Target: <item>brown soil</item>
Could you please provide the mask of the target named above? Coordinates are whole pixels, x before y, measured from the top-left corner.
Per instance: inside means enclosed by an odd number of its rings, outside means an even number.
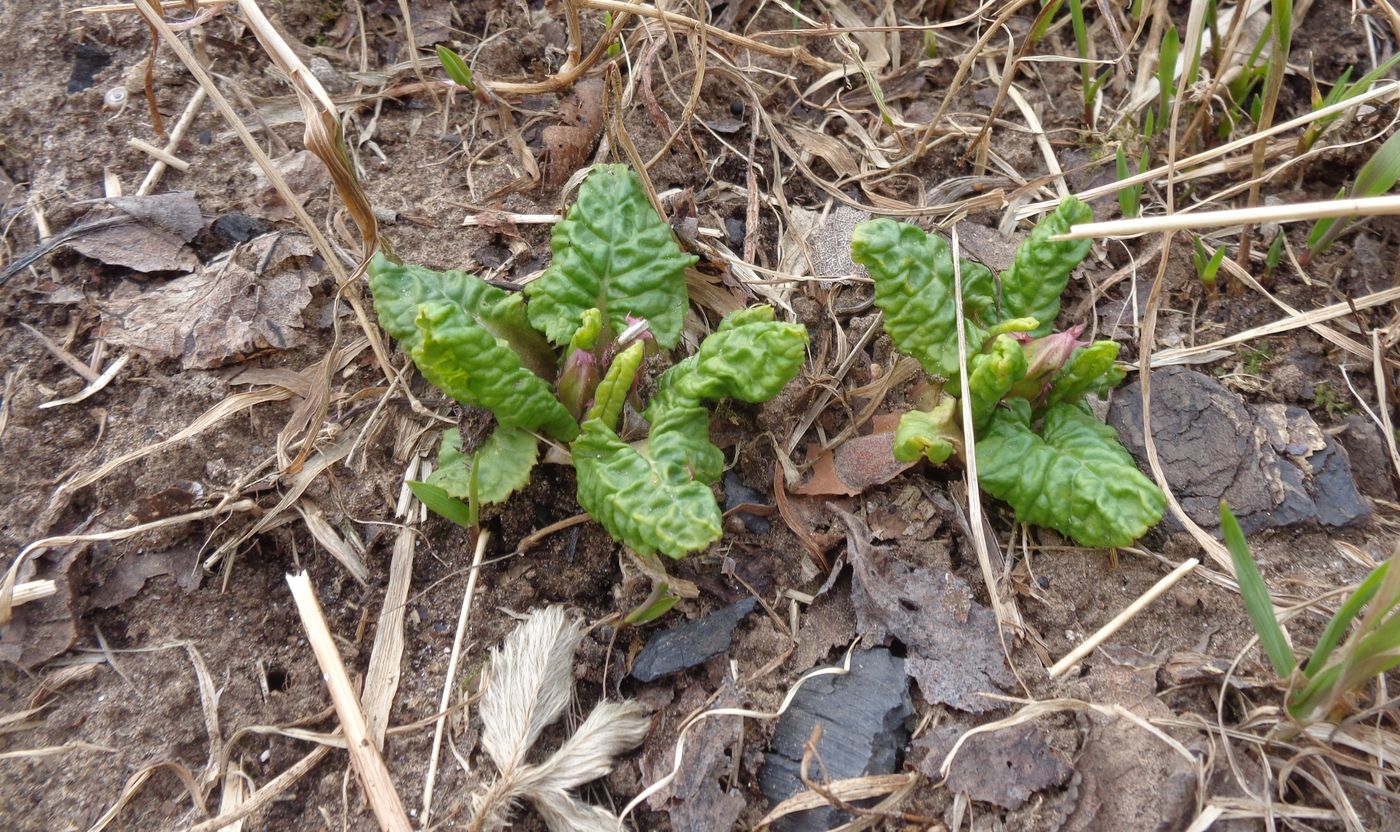
[[[327,693],[282,576],[308,569],[348,669],[362,679],[385,595],[402,474],[410,454],[431,450],[438,425],[398,394],[372,414],[386,380],[367,349],[334,378],[323,439],[375,424],[357,453],[316,479],[306,492],[333,525],[363,540],[369,583],[360,586],[296,518],[253,538],[200,580],[199,563],[276,503],[290,481],[277,475],[276,440],[300,399],[260,404],[70,494],[57,487],[109,460],[170,436],[246,385],[237,376],[249,369],[303,371],[324,354],[358,334],[326,271],[303,315],[306,343],[207,370],[136,354],[105,390],[77,404],[40,410],[38,404],[78,392],[85,383],[20,326],[27,323],[87,362],[101,337],[99,304],[121,293],[164,285],[172,274],[144,276],[60,249],[0,284],[5,395],[0,417],[0,544],[11,556],[45,536],[101,533],[246,497],[256,508],[125,539],[50,547],[20,578],[56,577],[59,595],[19,609],[0,641],[0,817],[10,829],[89,829],[129,791],[112,829],[182,829],[218,813],[220,788],[201,789],[202,808],[167,766],[139,785],[131,778],[157,762],[203,776],[212,750],[196,667],[205,667],[217,693],[217,749],[260,788],[313,748],[279,733],[235,733],[255,725],[335,730]],[[80,221],[112,175],[132,194],[151,161],[125,144],[131,136],[155,143],[139,79],[149,34],[134,14],[82,15],[67,1],[0,8],[0,166],[6,263],[40,243],[35,209],[54,232]],[[518,282],[548,263],[549,226],[458,227],[480,209],[550,215],[567,203],[566,171],[542,159],[543,182],[528,184],[494,110],[462,94],[445,115],[420,93],[353,106],[346,119],[372,203],[394,217],[381,230],[403,259]],[[1028,699],[1115,697],[1110,666],[1130,656],[1155,667],[1187,653],[1228,666],[1253,634],[1237,594],[1191,576],[1112,637],[1112,648],[1057,682],[1043,670],[1152,586],[1172,564],[1201,553],[1190,537],[1157,532],[1113,561],[1038,532],[1012,573],[1020,608],[1045,655],[1020,640],[1009,654]],[[607,693],[642,697],[670,727],[718,687],[734,661],[745,706],[770,710],[811,664],[836,660],[853,634],[849,614],[832,613],[834,637],[794,646],[786,632],[790,590],[810,594],[821,584],[802,542],[775,512],[761,534],[732,518],[722,545],[671,568],[702,590],[651,628],[655,630],[756,593],[781,613],[748,617],[725,658],[645,687],[624,675],[650,631],[596,628],[586,637],[577,671],[582,708]],[[637,605],[648,590],[601,527],[587,522],[548,536],[525,556],[508,557],[528,534],[579,513],[570,470],[546,465],[530,486],[484,518],[493,538],[465,641],[466,685],[523,611],[560,602],[595,623]],[[689,189],[702,227],[723,232],[746,219],[750,153],[761,195],[754,261],[779,270],[788,205],[819,211],[834,200],[815,180],[836,178],[831,157],[806,153],[810,176],[763,133],[750,145],[751,93],[713,56],[690,126],[648,172],[657,190]],[[471,554],[468,532],[433,516],[421,526],[405,620],[406,642],[384,758],[407,807],[419,806],[437,708]],[[843,313],[864,291],[805,281],[786,299],[811,330],[813,363],[777,402],[723,409],[714,429],[742,482],[771,501],[777,451],[835,370],[837,352],[867,319]],[[1295,329],[1198,367],[1254,403],[1300,404],[1331,434],[1357,405],[1339,367],[1374,408],[1372,367],[1305,329]],[[951,570],[988,602],[974,546],[932,497],[948,495],[952,474],[918,468],[838,504],[867,518],[892,557],[927,570]],[[421,45],[438,23],[459,46],[490,36],[472,62],[481,78],[541,78],[558,69],[566,41],[562,4],[412,2]],[[1340,546],[1388,557],[1400,513],[1383,475],[1360,483],[1376,512],[1367,524],[1343,531],[1301,527],[1251,538],[1266,578],[1296,599],[1355,583],[1366,573]],[[1400,250],[1400,220],[1372,220],[1310,263],[1306,281],[1285,264],[1266,284],[1278,299],[1304,311],[1391,287]],[[1284,316],[1270,301],[1226,278],[1217,291],[1201,286],[1180,236],[1166,271],[1158,347],[1206,343]],[[193,190],[204,216],[265,212],[248,154],[207,105],[177,151],[190,170],[167,172],[158,191]],[[1064,307],[1138,355],[1129,297],[1145,302],[1156,270],[1152,238],[1107,244],[1073,284]],[[344,753],[336,750],[245,827],[264,829],[376,828]],[[833,91],[800,96],[820,71],[724,44],[745,75],[780,126],[820,132],[858,158],[864,151],[854,129],[821,109]],[[289,91],[231,9],[205,26],[204,49],[244,117],[296,112]],[[306,55],[329,61],[331,93],[349,98],[361,56],[355,4],[298,0],[264,6]],[[1044,62],[1018,79],[1067,169],[1101,159],[1102,145],[1083,133],[1077,68]],[[929,119],[978,33],[970,26],[939,31],[938,58],[884,80],[888,103],[912,123]],[[1367,59],[1348,7],[1321,1],[1295,35],[1292,59],[1327,80]],[[464,826],[474,793],[491,770],[470,726],[453,737],[470,773],[444,749],[438,775],[434,822]],[[885,199],[916,203],[951,178],[974,174],[964,137],[941,138],[907,172],[878,187]],[[1333,197],[1378,143],[1325,152],[1264,189],[1285,200]],[[1049,787],[1016,811],[975,804],[975,828],[1061,829],[1089,786]],[[691,46],[662,46],[649,82],[670,125],[679,124],[694,75]],[[1160,670],[1148,692],[1180,719],[1215,724],[1219,679],[1181,682]],[[407,47],[397,3],[363,3],[370,73],[405,60]],[[674,735],[658,730],[615,773],[584,790],[589,800],[619,808],[645,785],[638,760],[671,753]],[[736,781],[746,800],[745,829],[768,811],[756,778],[772,723],[748,722]],[[197,87],[166,47],[156,62],[155,95],[169,126]],[[994,128],[990,152],[1027,179],[1043,173],[1044,159],[1024,131]],[[980,125],[997,95],[981,61],[948,110],[954,123]],[[562,95],[514,100],[522,141],[538,158]],[[949,823],[961,809],[950,790],[925,779],[897,810]],[[741,14],[715,5],[719,20],[750,33],[791,28],[794,17],[777,6],[740,3]],[[643,160],[660,150],[668,133],[638,96],[622,122]],[[1343,788],[1368,828],[1395,828],[1400,819],[1391,800],[1350,783]],[[1093,725],[1062,713],[1043,720],[1055,750],[1072,762]],[[839,384],[847,392],[887,372],[895,357],[882,334]],[[846,531],[819,499],[795,500],[834,560]],[[489,423],[480,413],[462,413],[414,376],[412,394],[478,438]],[[833,402],[799,447],[839,434],[865,400]],[[919,724],[969,727],[1009,712],[969,716],[915,698]],[[1337,144],[1386,134],[1392,103],[1343,124]],[[879,115],[858,72],[841,95],[865,131],[877,132]],[[1242,794],[1228,765],[1212,754],[1207,789],[1191,806]],[[332,189],[317,186],[305,207],[326,228],[348,227]],[[273,154],[301,148],[301,124],[277,121],[258,137]],[[1308,110],[1308,79],[1290,75],[1280,99],[1278,121]],[[1263,685],[1228,701],[1226,723],[1241,721],[1245,704],[1277,705],[1280,691]],[[906,23],[963,16],[975,5],[960,1],[898,15]],[[1395,321],[1385,306],[1331,323],[1364,332]],[[1071,191],[1111,181],[1112,164],[1069,172]],[[1303,615],[1291,628],[1296,645],[1312,645],[1324,621]],[[1042,54],[1076,54],[1067,24],[1048,35]],[[1006,509],[989,503],[992,527],[1004,545],[1016,529]],[[1137,276],[1096,295],[1089,288],[1135,260]],[[1288,803],[1327,806],[1315,787],[1296,781]],[[636,829],[671,829],[668,814],[642,806]],[[1179,728],[1180,739],[1199,754],[1219,736]],[[1001,208],[974,210],[965,222],[995,229]],[[1238,672],[1251,680],[1269,676],[1256,650]],[[1155,806],[1167,786],[1141,780],[1141,805]],[[906,63],[923,50],[916,31],[899,37]],[[804,44],[829,61],[841,58],[829,37]],[[125,86],[126,107],[104,110],[104,93]],[[601,12],[586,12],[585,43],[601,33]],[[142,582],[144,563],[160,556],[171,568]],[[894,411],[915,393],[898,387],[880,412]],[[1288,225],[1289,244],[1301,252],[1309,227]],[[1116,54],[1105,27],[1095,27],[1099,54]],[[1129,91],[1123,73],[1106,88],[1115,102]],[[1198,182],[1198,197],[1244,179]],[[848,181],[845,196],[868,205],[869,195]],[[916,742],[904,763],[912,772],[925,751]],[[1110,198],[1095,204],[1101,218],[1118,213]],[[1025,124],[1009,100],[998,117]],[[848,4],[867,20],[881,4]],[[1018,44],[1032,17],[1013,18]],[[714,285],[741,295],[727,273]],[[629,42],[633,63],[648,41]],[[519,828],[544,828],[526,812]],[[920,828],[892,818],[882,828]]]

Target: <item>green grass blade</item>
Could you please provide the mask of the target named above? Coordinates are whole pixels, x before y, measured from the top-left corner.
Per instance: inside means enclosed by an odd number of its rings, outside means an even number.
[[[1248,615],[1259,636],[1260,643],[1279,677],[1286,678],[1292,674],[1297,665],[1283,629],[1276,619],[1270,594],[1253,558],[1237,521],[1226,502],[1222,500],[1220,507],[1221,526],[1227,547],[1230,551],[1241,593]]]
[[[440,62],[449,78],[456,83],[464,87],[470,92],[476,92],[476,87],[471,70],[462,58],[452,50],[442,45],[437,45],[436,50]]]
[[[1378,196],[1388,192],[1400,179],[1400,132],[1391,135],[1362,166],[1349,194],[1352,199]],[[1320,254],[1326,250],[1349,224],[1347,220],[1324,219],[1318,222],[1309,237],[1309,249],[1311,254]]]
[[[1389,560],[1376,568],[1353,592],[1332,618],[1317,644],[1303,671],[1305,676],[1312,678],[1324,665],[1352,622],[1375,595],[1383,580],[1389,565]]]

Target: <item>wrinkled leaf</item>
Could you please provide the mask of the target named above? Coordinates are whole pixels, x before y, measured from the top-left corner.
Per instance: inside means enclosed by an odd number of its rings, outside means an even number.
[[[1059,312],[1061,296],[1067,285],[1070,274],[1089,252],[1092,240],[1051,242],[1049,237],[1067,232],[1072,225],[1092,220],[1092,209],[1073,197],[1068,197],[1050,214],[1037,224],[1028,238],[1018,247],[1013,264],[1001,277],[1002,311],[1007,318],[1033,317],[1041,324],[1033,332],[1037,337],[1049,333]]]
[[[1121,382],[1126,374],[1115,363],[1121,346],[1112,341],[1097,341],[1074,352],[1064,367],[1053,381],[1048,400],[1049,404],[1078,404],[1086,394],[1093,393],[1102,397]]]
[[[770,400],[797,374],[805,357],[807,337],[804,326],[763,319],[763,313],[751,310],[741,310],[726,317],[717,330],[702,342],[697,354],[672,366],[658,379],[658,389],[649,412],[670,407],[696,404],[702,401],[732,398],[751,403]]]
[[[853,233],[851,243],[853,260],[866,267],[875,283],[875,303],[885,314],[885,329],[900,349],[917,359],[927,372],[952,379],[958,372],[958,344],[954,300],[952,256],[948,244],[936,235],[930,235],[915,226],[886,219],[878,219],[859,224]],[[972,269],[964,275],[964,301],[967,353],[977,352],[988,335],[970,311],[991,309],[990,280],[983,281],[983,270]]]
[[[981,489],[1011,505],[1019,521],[1052,528],[1088,547],[1107,548],[1129,545],[1161,519],[1165,506],[1165,496],[1137,467],[1119,441],[1116,432],[1074,405],[1058,404],[1046,410],[1042,438],[1030,430],[1030,404],[1022,399],[1011,399],[1008,407],[996,410],[988,431],[977,439],[976,450]]]
[[[720,510],[710,489],[699,481],[675,479],[666,469],[618,438],[614,432],[597,419],[585,423],[579,438],[571,445],[578,483],[578,499],[581,506],[615,538],[645,557],[658,551],[672,557],[680,557],[688,552],[706,548],[722,534]]]
[[[621,416],[627,398],[631,390],[638,370],[644,357],[645,344],[641,341],[637,341],[617,355],[610,364],[604,377],[598,385],[595,392],[595,402],[587,414],[586,419],[599,419],[610,428],[615,429]]]
[[[480,504],[495,504],[503,501],[528,482],[538,454],[538,442],[534,435],[524,430],[499,426],[474,453],[469,455],[462,452],[460,434],[454,429],[444,433],[436,468],[425,481],[443,489],[452,497],[468,501],[472,495],[472,477],[475,470],[475,497]]]
[[[551,240],[554,261],[542,277],[527,286],[530,321],[556,344],[567,344],[581,323],[583,312],[594,307],[603,310],[614,333],[626,329],[628,316],[647,320],[658,344],[669,349],[678,343],[687,303],[684,272],[697,258],[683,253],[672,238],[670,228],[655,212],[637,175],[623,165],[596,166],[580,188],[578,201],[554,228]]]
[[[703,405],[673,407],[649,413],[653,417],[649,437],[649,455],[665,472],[668,479],[676,481],[693,478],[708,484],[716,481],[722,476],[725,462],[723,452],[709,440],[709,412]]]
[[[415,323],[420,335],[410,354],[423,376],[450,397],[464,404],[481,406],[491,411],[502,426],[541,430],[559,440],[568,441],[578,434],[577,424],[543,379],[522,367],[516,351],[449,302],[434,301],[421,305]]]
[[[551,377],[555,367],[554,353],[545,340],[528,324],[521,296],[492,286],[474,276],[458,270],[439,272],[418,265],[393,263],[381,253],[376,253],[369,264],[370,286],[381,325],[410,353],[422,337],[416,324],[421,304],[440,303],[449,305],[455,314],[480,326],[514,350],[527,368],[543,377]]]
[[[958,417],[958,399],[946,395],[932,411],[912,410],[902,414],[894,438],[893,452],[895,459],[906,462],[914,462],[923,456],[936,465],[943,463],[955,453],[962,454],[964,439]]]
[[[1027,373],[1027,360],[1020,344],[1011,335],[999,335],[992,343],[991,351],[977,354],[969,359],[969,381],[963,403],[971,407],[974,430],[980,434],[987,426],[997,405]]]

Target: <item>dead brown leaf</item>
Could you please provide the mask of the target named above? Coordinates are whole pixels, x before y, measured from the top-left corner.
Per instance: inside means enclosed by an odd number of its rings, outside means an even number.
[[[329,188],[331,184],[331,177],[326,167],[311,151],[303,149],[286,154],[273,160],[273,166],[302,204],[313,196]],[[274,221],[292,218],[293,212],[281,199],[276,189],[257,164],[249,165],[249,170],[256,178],[253,195],[248,206],[248,213]]]
[[[1018,809],[1035,793],[1051,786],[1063,785],[1073,770],[1047,742],[1043,730],[1035,724],[1029,723],[997,731],[974,735],[964,744],[950,769],[946,784],[952,792],[965,792],[974,800],[991,803],[1009,810]],[[938,768],[961,734],[963,729],[945,724],[915,743],[931,750],[919,765],[920,771],[935,781],[939,779]]]
[[[731,829],[746,806],[745,798],[738,789],[730,790],[721,786],[721,780],[727,780],[735,763],[728,753],[741,735],[742,720],[738,717],[713,717],[702,722],[688,734],[685,752],[679,771],[669,785],[649,798],[648,803],[654,809],[666,809],[674,832],[703,832],[714,829]],[[717,708],[738,707],[741,703],[732,679],[727,676],[713,704],[705,705],[705,691],[697,685],[687,689],[672,712],[680,718],[702,707]],[[654,783],[672,770],[674,745],[669,741],[648,743],[641,766],[647,780]]]
[[[966,583],[954,574],[907,566],[872,543],[870,530],[861,519],[833,505],[827,505],[847,526],[847,558],[852,567],[852,598],[855,607],[858,631],[867,645],[881,645],[893,636],[906,646],[906,673],[918,683],[923,698],[931,704],[942,704],[977,714],[1000,708],[1001,704],[980,694],[1009,688],[1015,681],[1007,668],[995,614],[975,601]]]
[[[186,271],[198,267],[198,259],[187,245],[205,224],[193,192],[173,192],[159,195],[111,198],[105,201],[136,221],[96,229],[68,241],[68,247],[80,254],[113,266],[128,268],[138,272]],[[111,214],[111,209],[101,208],[86,216],[83,223]]]
[[[543,128],[541,135],[545,150],[551,184],[558,185],[583,166],[588,154],[599,139],[604,123],[604,86],[602,78],[590,78],[577,83],[570,94],[560,104],[560,124]]]
[[[806,496],[840,495],[845,496],[856,496],[875,486],[885,484],[915,464],[896,460],[893,455],[894,433],[899,418],[894,414],[883,414],[872,421],[876,430],[870,434],[852,438],[831,449],[821,452],[813,465],[811,478],[792,492]]]
[[[136,596],[150,579],[168,574],[183,591],[188,592],[198,588],[203,573],[198,569],[198,551],[187,548],[178,548],[164,552],[143,554],[138,552],[128,552],[113,563],[97,580],[97,588],[88,599],[91,608],[105,609],[117,606]]]
[[[311,302],[311,288],[323,280],[324,274],[311,268],[312,245],[303,235],[276,233],[263,236],[191,274],[150,290],[132,292],[99,304],[102,315],[101,337],[112,343],[144,351],[158,358],[180,358],[185,369],[216,367],[263,348],[286,349],[303,343],[301,311]]]

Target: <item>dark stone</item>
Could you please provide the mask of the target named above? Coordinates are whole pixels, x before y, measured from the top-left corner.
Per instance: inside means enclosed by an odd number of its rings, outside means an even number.
[[[723,479],[724,493],[724,511],[728,512],[737,506],[746,504],[769,505],[764,495],[744,484],[738,475],[732,470],[725,472]],[[767,534],[770,530],[770,526],[766,518],[746,512],[738,512],[735,516],[743,523],[746,530],[756,534]]]
[[[808,777],[836,780],[869,775],[891,774],[898,770],[910,735],[913,707],[903,660],[885,649],[879,648],[854,653],[849,674],[819,676],[804,683],[779,722],[758,780],[766,797],[775,804],[805,789],[800,777],[804,747],[819,722],[823,733],[816,747],[820,762],[813,758]],[[814,832],[832,829],[850,820],[848,814],[829,807],[790,814],[772,824],[775,832]]]
[[[704,618],[681,624],[651,638],[634,661],[631,676],[642,682],[651,682],[664,676],[697,666],[726,651],[731,644],[734,630],[739,622],[754,610],[757,602],[751,597],[715,612]]]
[[[1345,453],[1335,441],[1325,436],[1305,409],[1275,403],[1248,407],[1241,398],[1210,377],[1178,366],[1154,371],[1152,423],[1157,450],[1167,480],[1187,514],[1205,529],[1217,529],[1219,500],[1228,500],[1246,534],[1307,523],[1335,526],[1350,525],[1367,519],[1371,511],[1356,489]],[[1146,468],[1139,383],[1123,386],[1113,397],[1107,420],[1119,433],[1127,447]],[[1169,514],[1163,525],[1173,532],[1182,528]]]
[[[737,250],[741,248],[744,241],[746,224],[744,220],[733,217],[726,217],[724,220],[725,229],[730,247]]]
[[[229,249],[238,244],[247,242],[269,231],[268,223],[240,212],[229,212],[219,216],[204,230],[196,236],[193,244],[198,254],[206,260]]]
[[[1347,416],[1344,431],[1337,436],[1348,455],[1351,468],[1357,484],[1363,493],[1373,497],[1393,501],[1397,499],[1397,488],[1396,474],[1390,461],[1390,455],[1381,430],[1369,417],[1361,413],[1354,413]]]
[[[67,86],[67,92],[71,93],[80,92],[93,86],[97,74],[111,63],[112,56],[107,52],[85,43],[79,42],[74,49],[72,71]]]

